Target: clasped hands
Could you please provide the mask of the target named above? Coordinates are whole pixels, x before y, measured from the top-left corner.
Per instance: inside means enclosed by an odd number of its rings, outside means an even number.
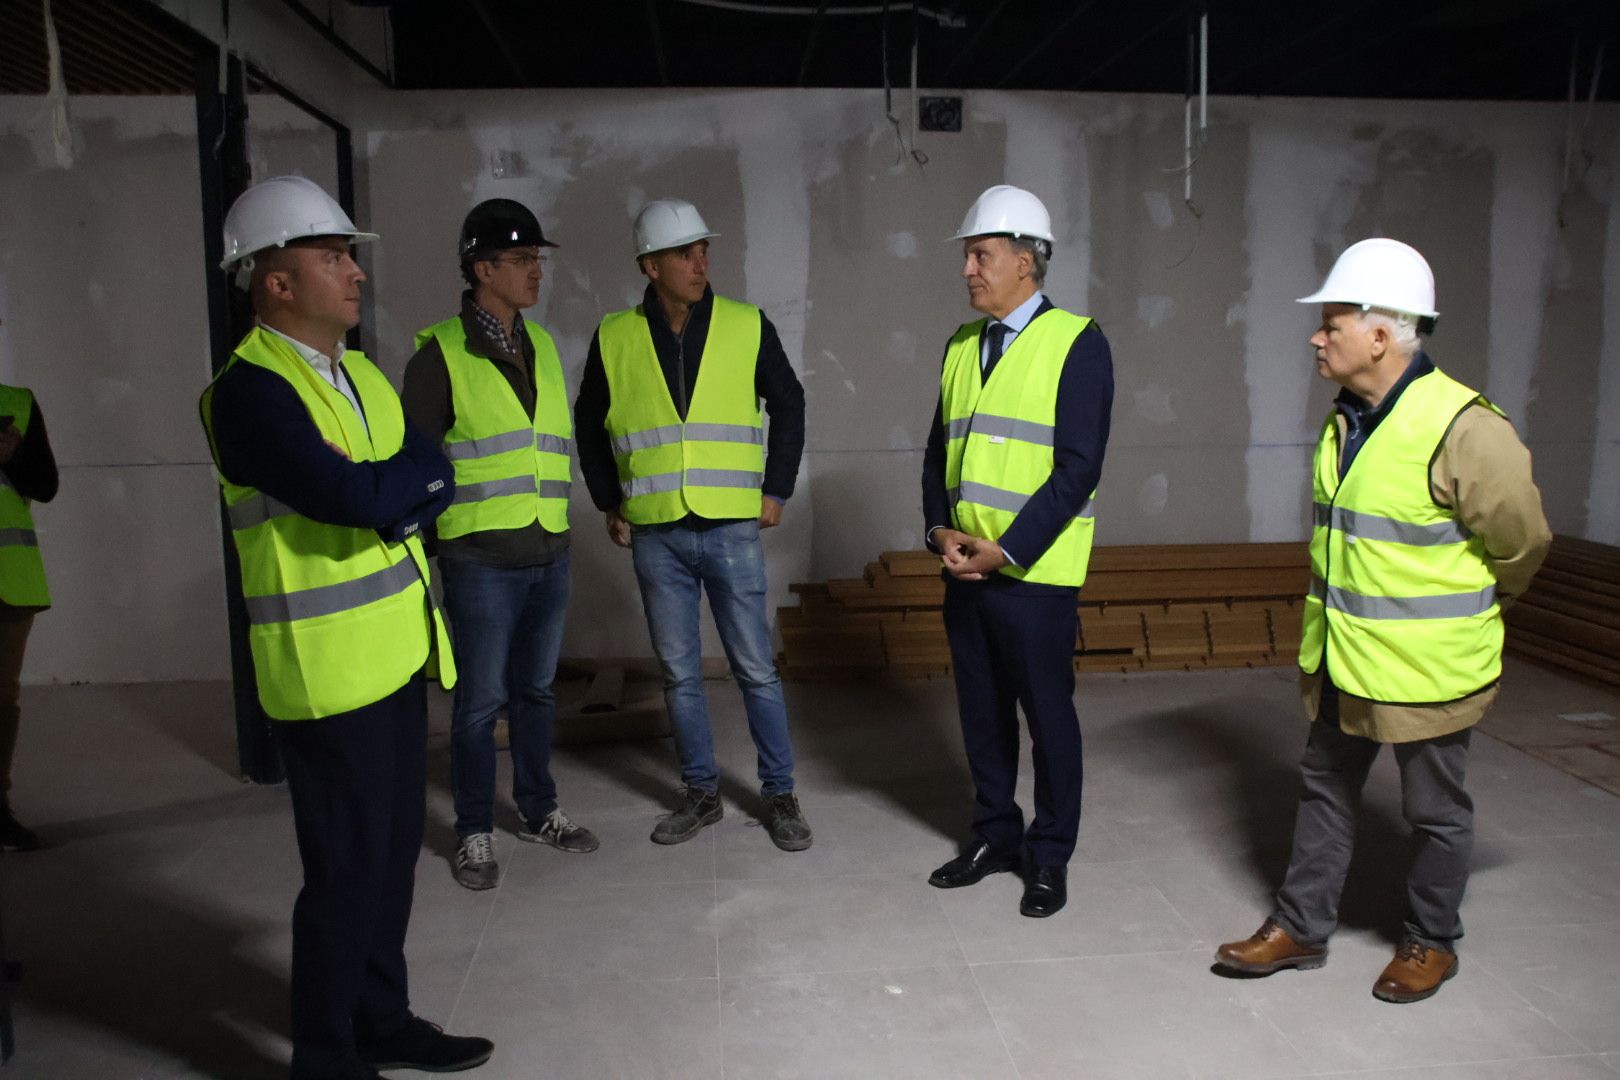
[[[981,581],[1010,562],[997,541],[976,537],[952,528],[940,527],[933,532],[933,542],[941,553],[943,567],[956,579],[966,581]]]

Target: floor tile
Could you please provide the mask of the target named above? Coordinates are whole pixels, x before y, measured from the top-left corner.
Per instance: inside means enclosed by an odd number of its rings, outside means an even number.
[[[1372,998],[1371,987],[1392,954],[1392,945],[1375,934],[1340,932],[1334,936],[1327,966],[1310,972],[1287,971],[1263,979],[1222,979],[1241,993],[1320,1071],[1343,1071],[1451,1064],[1585,1054],[1589,1050],[1521,998],[1483,964],[1470,964],[1465,945],[1458,974],[1435,997],[1409,1005],[1393,1005]]]
[[[916,877],[866,876],[809,880],[725,881],[717,883],[720,972],[724,976],[852,971],[958,964],[964,960],[938,902],[938,892]]]
[[[531,977],[570,976],[614,976],[632,978],[713,978],[716,974],[715,904],[713,883],[667,884],[648,886],[606,886],[563,893],[547,888],[541,880],[520,881],[510,879],[504,884],[474,971],[488,961],[522,965]]]
[[[969,963],[1155,952],[1182,949],[1198,942],[1194,932],[1141,870],[1131,864],[1074,865],[1069,869],[1067,906],[1052,917],[1037,919],[1022,916],[1018,910],[1024,884],[1017,873],[995,874],[970,887],[939,891],[940,901]]]
[[[457,1031],[482,1035],[496,1042],[495,1056],[477,1075],[482,1080],[508,1077],[512,1080],[598,1080],[621,1077],[630,1080],[670,1080],[720,1077],[721,1066],[721,1030],[717,980],[713,978],[658,980],[531,975],[525,965],[510,965],[492,959],[478,965],[468,983],[455,1019]]]
[[[1469,936],[1464,946],[1466,959],[1484,964],[1529,1004],[1593,1052],[1620,1053],[1620,922],[1578,926],[1540,925],[1514,929],[1505,928]]]
[[[726,1076],[753,1080],[779,1080],[811,1078],[881,1077],[887,1080],[962,1078],[966,1080],[1013,1075],[1013,1065],[970,971],[963,965],[828,974],[731,978],[722,980],[721,999]]]
[[[1247,987],[1210,976],[1205,954],[1184,951],[1131,957],[1095,957],[1064,960],[974,965],[973,971],[1024,1080],[1072,1080],[1076,1078],[1258,1078],[1288,1076],[1308,1069],[1307,1060],[1248,1000]]]

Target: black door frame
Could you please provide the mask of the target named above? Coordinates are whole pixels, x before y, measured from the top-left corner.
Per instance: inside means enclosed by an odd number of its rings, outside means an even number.
[[[139,0],[124,0],[126,6],[192,48],[195,59],[195,94],[211,370],[216,377],[229,360],[233,347],[252,326],[252,312],[245,294],[231,284],[229,275],[218,267],[223,257],[223,224],[227,208],[253,181],[247,156],[248,80],[267,88],[330,128],[335,136],[339,203],[352,218],[354,214],[354,174],[351,130],[260,69],[233,54],[224,55],[223,91],[221,87],[221,48],[173,16]],[[245,780],[266,784],[279,783],[285,775],[268,719],[259,703],[248,633],[249,626],[242,594],[240,564],[222,497],[219,506],[239,772]],[[359,347],[358,331],[351,331],[349,345]]]

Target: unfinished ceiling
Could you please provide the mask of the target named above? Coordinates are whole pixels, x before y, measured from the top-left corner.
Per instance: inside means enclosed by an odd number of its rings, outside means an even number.
[[[891,84],[909,84],[915,41],[918,84],[928,87],[1181,93],[1188,86],[1188,30],[1205,10],[1210,17],[1208,91],[1219,94],[1346,97],[1562,100],[1572,96],[1620,100],[1620,55],[1601,61],[1604,41],[1620,46],[1620,4],[1612,0],[1353,0],[1318,5],[1289,0],[928,0],[916,5],[875,0],[620,0],[546,5],[526,0],[368,0],[391,12],[394,84],[403,88],[742,86],[874,87],[883,85],[885,56]]]
[[[167,20],[151,18],[144,5],[117,3],[110,0],[51,0],[51,12],[59,44],[65,85],[69,94],[193,94],[196,82],[194,51],[181,38],[161,27]],[[43,0],[0,0],[0,94],[44,95],[49,89],[49,60]]]

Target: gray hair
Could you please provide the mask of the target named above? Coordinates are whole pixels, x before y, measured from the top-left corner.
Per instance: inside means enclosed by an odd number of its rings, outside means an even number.
[[[1006,236],[1007,241],[1015,252],[1028,252],[1032,257],[1032,278],[1038,287],[1044,285],[1051,245],[1045,241],[1027,237],[1015,236]]]
[[[1360,317],[1361,325],[1366,328],[1383,327],[1390,335],[1396,351],[1404,356],[1414,355],[1420,347],[1419,318],[1415,315],[1372,308],[1362,312]]]

